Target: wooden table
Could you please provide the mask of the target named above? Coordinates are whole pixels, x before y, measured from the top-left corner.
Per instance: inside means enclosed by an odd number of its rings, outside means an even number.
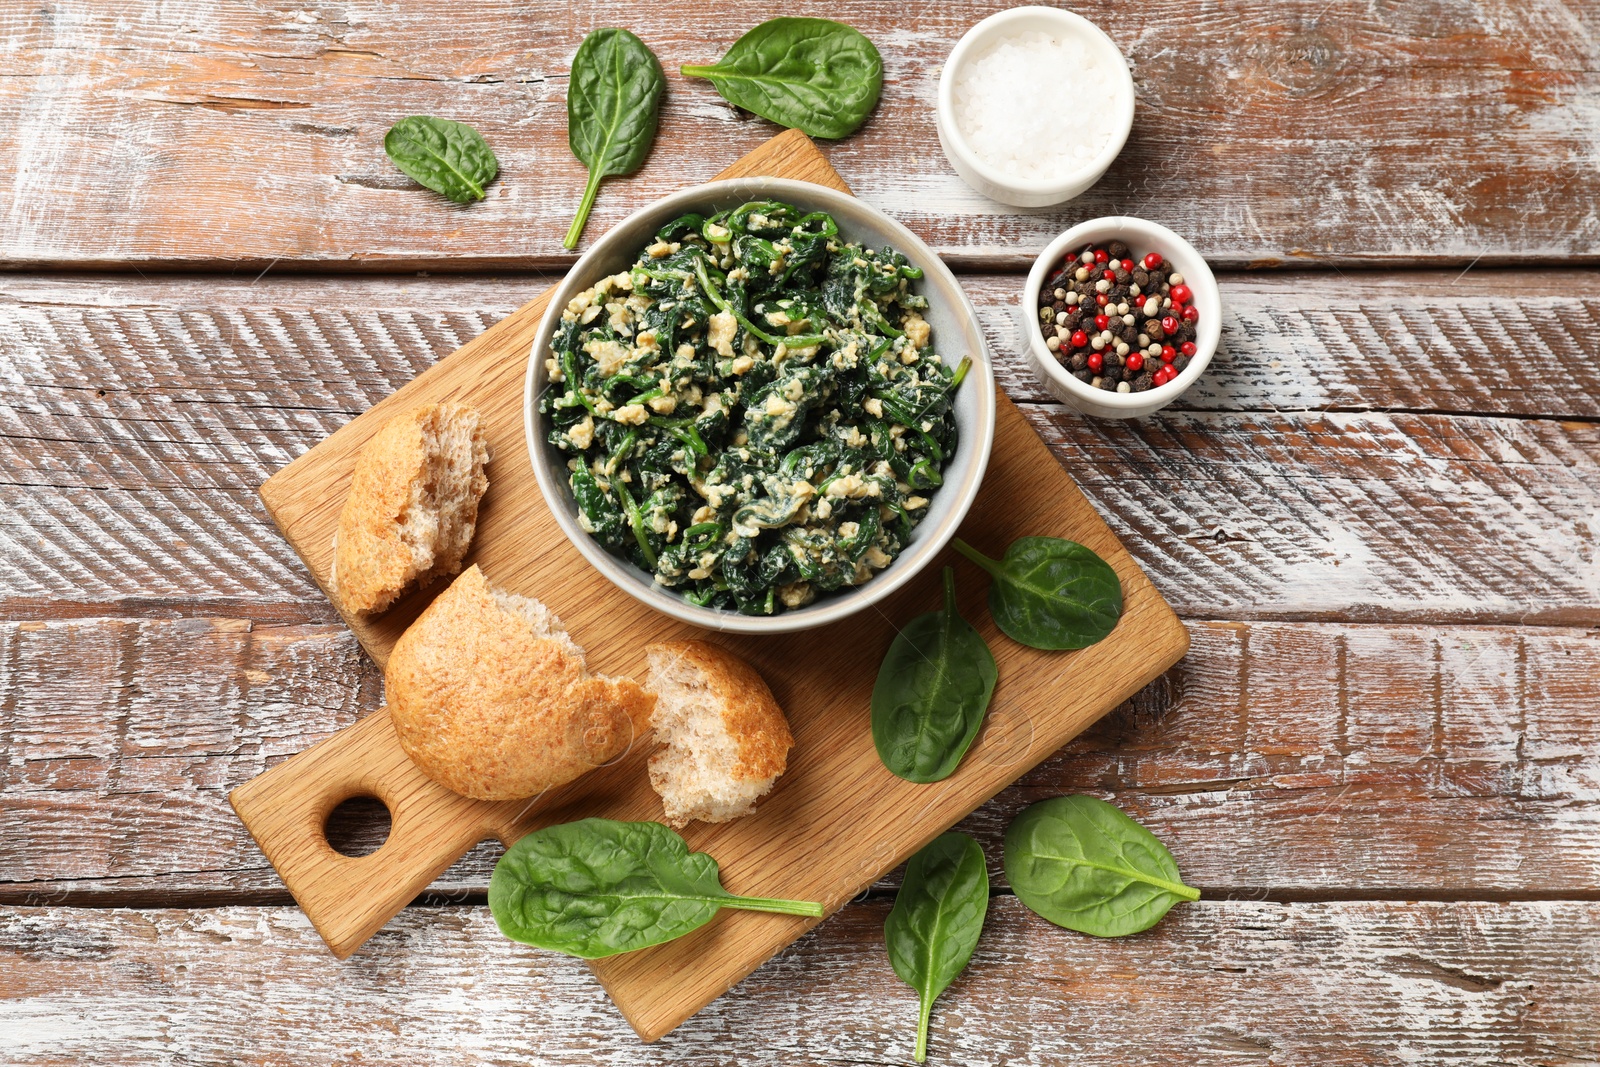
[[[964,275],[1008,389],[1193,631],[1186,662],[966,821],[999,872],[999,835],[1016,810],[1038,798],[1087,791],[1121,805],[1165,840],[1203,897],[1142,936],[1103,942],[1049,927],[1008,896],[1002,878],[974,964],[935,1009],[932,1062],[1032,1064],[1593,1064],[1600,1061],[1600,258],[1600,8],[1593,0],[1263,0],[1078,4],[1127,50],[1140,94],[1135,134],[1104,181],[1061,211],[1014,212],[970,193],[941,157],[930,118],[938,67],[958,36],[993,5],[850,2],[804,6],[862,26],[886,56],[885,98],[866,129],[828,151],[852,187],[923,235]],[[559,247],[583,178],[565,147],[564,79],[583,31],[624,20],[674,67],[714,57],[772,6],[500,2],[298,5],[10,0],[0,5],[0,391],[0,1060],[6,1063],[759,1064],[907,1062],[916,1005],[881,949],[893,877],[656,1046],[641,1046],[582,965],[499,939],[482,901],[494,850],[477,849],[349,962],[329,955],[226,805],[225,791],[379,705],[381,682],[265,515],[254,490],[267,475],[539,290],[572,261]],[[1023,365],[1016,306],[1030,254],[1072,221],[1113,212],[1144,214],[1189,235],[1218,268],[1227,305],[1222,350],[1202,384],[1158,416],[1126,424],[1085,420],[1051,403]],[[704,178],[775,131],[671,73],[660,141],[642,173],[604,188],[590,237],[654,196]],[[416,189],[383,158],[382,132],[406,113],[438,113],[476,124],[503,162],[486,202],[462,209]],[[1027,107],[1073,109],[1044,85]]]

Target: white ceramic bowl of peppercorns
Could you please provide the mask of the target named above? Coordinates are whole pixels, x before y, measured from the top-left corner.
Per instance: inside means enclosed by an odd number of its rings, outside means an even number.
[[[1220,293],[1213,274],[1199,253],[1184,238],[1158,224],[1128,215],[1088,220],[1062,233],[1040,255],[1027,278],[1023,310],[1031,360],[1052,396],[1086,414],[1110,418],[1131,418],[1147,415],[1169,404],[1199,378],[1214,354],[1220,335]]]

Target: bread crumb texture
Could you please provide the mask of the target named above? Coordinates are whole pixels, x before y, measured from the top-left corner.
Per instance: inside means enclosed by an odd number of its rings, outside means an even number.
[[[565,783],[622,754],[647,733],[654,698],[630,678],[590,675],[581,649],[565,631],[559,619],[537,600],[493,590],[476,565],[463,572],[402,635],[391,653],[385,672],[389,707],[402,748],[429,777],[460,794],[485,801],[524,798]]]
[[[656,740],[666,745],[649,760],[650,783],[662,799],[667,823],[679,829],[694,820],[719,824],[753,812],[756,800],[767,793],[784,770],[793,739],[785,716],[767,684],[748,663],[722,647],[698,640],[647,645],[649,672],[647,687],[657,698],[652,721]]]
[[[393,417],[360,451],[335,535],[334,589],[344,609],[356,613],[380,612],[416,580],[458,573],[475,532],[479,502],[489,484],[483,469],[489,458],[478,412],[465,404],[446,403],[423,406]]]

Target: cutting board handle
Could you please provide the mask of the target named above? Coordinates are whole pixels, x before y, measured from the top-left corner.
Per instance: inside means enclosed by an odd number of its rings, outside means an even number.
[[[493,833],[494,816],[503,806],[463,798],[426,777],[403,752],[386,707],[229,793],[230,802],[305,913],[338,958],[346,958],[476,843]],[[377,851],[362,857],[345,856],[331,848],[326,835],[327,817],[343,801],[367,795],[385,804],[392,818],[389,836]]]

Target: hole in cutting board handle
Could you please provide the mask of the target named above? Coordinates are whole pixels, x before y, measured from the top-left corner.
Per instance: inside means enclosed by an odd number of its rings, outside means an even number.
[[[323,832],[328,844],[335,852],[350,858],[360,858],[374,854],[386,843],[391,833],[393,821],[390,809],[382,800],[369,794],[356,794],[342,801],[330,811],[323,825]]]

